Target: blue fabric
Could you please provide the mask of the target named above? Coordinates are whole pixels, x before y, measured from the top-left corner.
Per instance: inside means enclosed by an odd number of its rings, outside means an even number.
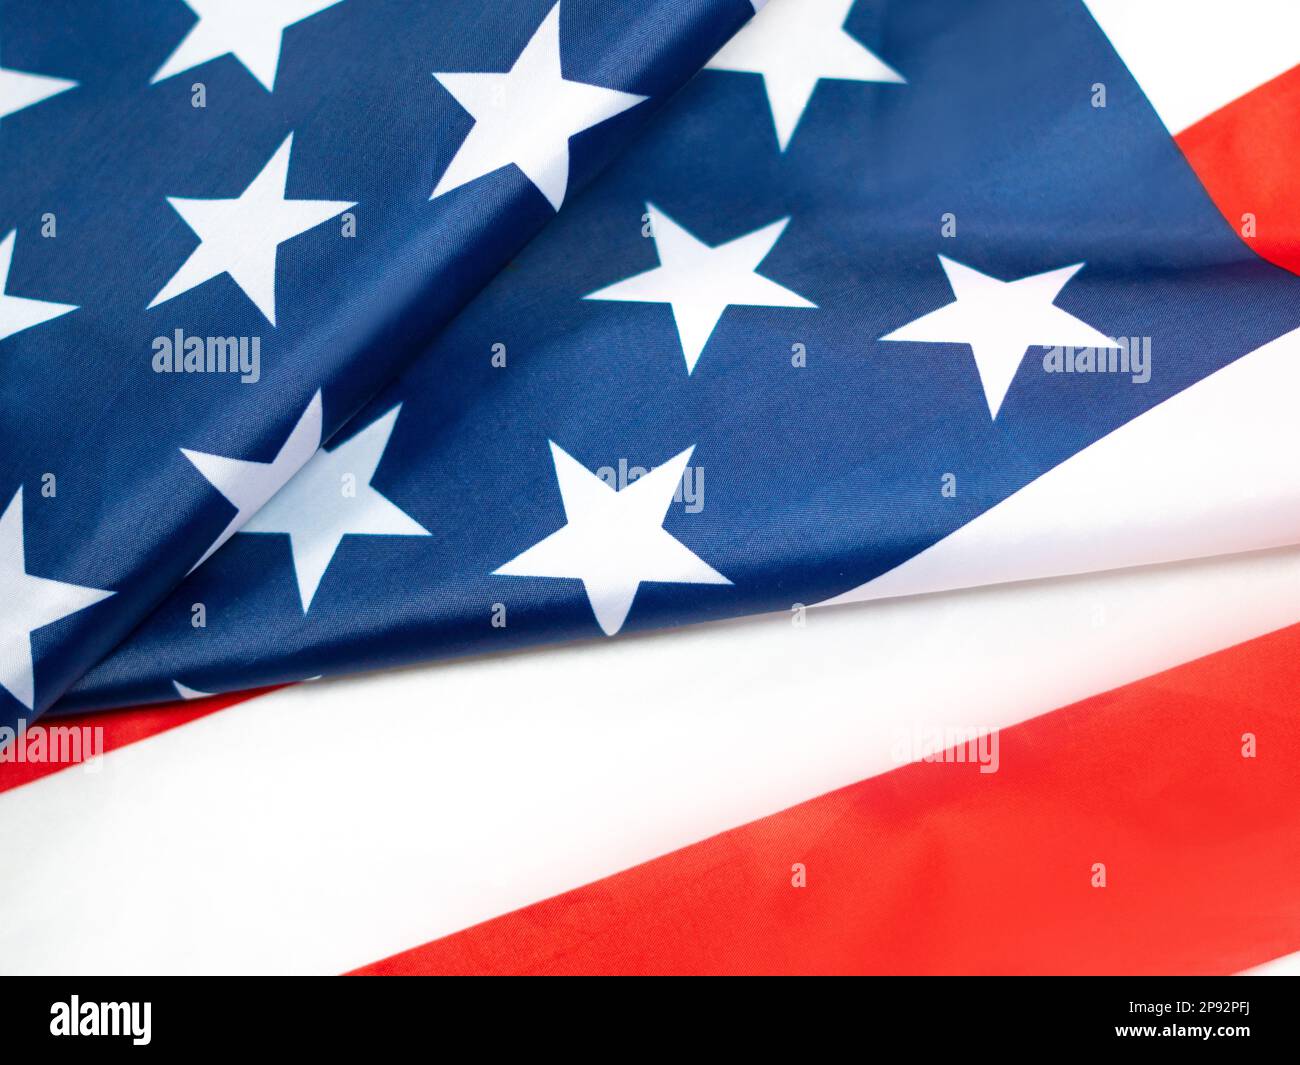
[[[1300,322],[1300,280],[1254,257],[1226,225],[1109,43],[1077,0],[861,0],[847,28],[908,80],[906,85],[821,81],[786,152],[778,151],[762,83],[755,76],[703,70],[339,436],[342,441],[399,403],[403,408],[373,485],[433,534],[429,538],[347,537],[306,614],[301,610],[286,537],[239,535],[168,598],[128,642],[76,685],[64,707],[91,708],[174,698],[173,679],[208,692],[566,639],[603,638],[579,581],[495,576],[493,571],[565,523],[547,440],[592,470],[626,463],[651,468],[694,444],[691,464],[704,470],[702,509],[673,504],[664,527],[733,583],[641,585],[624,632],[807,604],[854,587],[927,547],[1093,441]],[[1031,349],[995,421],[991,418],[967,347],[881,342],[879,337],[953,299],[937,255],[944,254],[1004,280],[1085,261],[1056,304],[1111,336],[1151,336],[1153,377],[1035,373],[1043,351]],[[817,304],[817,309],[733,308],[723,316],[693,374],[687,375],[668,306],[583,300],[582,296],[656,265],[655,246],[640,233],[647,200],[712,245],[789,216],[790,223],[760,272]],[[350,176],[346,166],[371,152],[410,162],[386,129],[320,133],[301,169],[313,190],[363,199],[392,177],[378,158]],[[181,470],[100,520],[108,541],[132,544],[163,508],[215,532],[212,500]],[[430,278],[419,284],[436,310],[393,341],[367,346],[367,384],[391,368],[391,352],[451,309]],[[98,256],[140,255],[124,222],[98,217]],[[44,549],[62,560],[88,551],[84,518],[51,533]],[[339,356],[326,407],[336,419],[360,390],[343,382],[358,360]],[[381,295],[372,289],[349,342],[364,348]],[[117,561],[100,557],[77,573],[118,586]],[[149,221],[159,241],[184,242],[160,205]],[[333,294],[357,284],[351,260],[321,281]],[[404,69],[431,70],[427,50],[402,43]],[[513,229],[536,228],[544,211],[522,203]],[[605,81],[649,93],[647,72]],[[142,260],[121,273],[150,272],[139,296],[164,272]],[[423,119],[413,122],[399,140],[429,143]],[[190,628],[193,603],[208,605],[208,629]],[[1107,107],[1091,106],[1092,83],[1106,83]],[[954,499],[938,491],[948,471],[962,487]],[[489,361],[496,342],[510,353],[504,370]],[[160,561],[169,537],[157,537],[145,558]],[[941,235],[942,215],[956,215],[957,236]],[[792,345],[806,346],[807,366],[791,366]],[[509,611],[505,628],[491,625],[494,603]],[[392,214],[409,226],[419,205]],[[175,411],[176,436],[194,412]],[[269,152],[283,123],[252,154]],[[302,406],[305,384],[284,407]]]
[[[0,235],[18,229],[9,293],[79,305],[78,311],[0,341],[0,509],[24,486],[27,573],[116,592],[111,598],[36,631],[32,638],[38,712],[127,635],[174,588],[230,519],[234,509],[182,455],[181,448],[269,461],[317,389],[322,389],[326,438],[428,346],[431,339],[555,214],[522,173],[510,167],[430,202],[430,193],[472,124],[469,115],[434,79],[433,71],[506,71],[553,4],[553,0],[407,2],[403,0],[346,0],[291,27],[284,36],[274,93],[268,91],[230,54],[152,86],[151,77],[195,22],[182,0],[7,0],[0,9],[0,65],[78,81],[80,87],[4,118],[0,126]],[[650,97],[648,101],[572,139],[572,196],[752,13],[746,0],[562,0],[564,76]],[[166,197],[232,197],[240,194],[291,131],[294,137],[287,193],[292,198],[356,201],[357,237],[342,240],[337,219],[280,245],[277,276],[278,323],[274,329],[227,275],[150,310],[145,308],[199,242]],[[151,342],[180,328],[188,335],[261,336],[261,381],[248,385],[229,375],[155,375]],[[0,688],[0,726],[32,714]],[[41,217],[49,211],[57,218],[57,238],[40,237]],[[191,106],[194,83],[206,86],[207,107]],[[41,495],[44,474],[58,478],[55,497]]]

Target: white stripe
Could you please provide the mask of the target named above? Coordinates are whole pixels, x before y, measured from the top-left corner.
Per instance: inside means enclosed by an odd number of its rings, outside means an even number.
[[[1093,15],[1171,133],[1177,133],[1300,62],[1300,4],[1292,0],[1084,0]]]
[[[1293,953],[1272,960],[1237,974],[1244,976],[1300,976],[1300,953]]]
[[[817,611],[800,630],[785,615],[317,684],[276,692],[108,754],[100,774],[59,773],[0,795],[0,969],[16,972],[335,972],[376,960],[893,767],[899,738],[925,727],[999,727],[1300,619],[1300,549],[1228,559]]]
[[[1041,578],[1300,544],[1300,330],[1295,330],[1228,365],[1092,444],[939,542],[890,571],[829,601],[835,603],[931,592],[981,584]]]

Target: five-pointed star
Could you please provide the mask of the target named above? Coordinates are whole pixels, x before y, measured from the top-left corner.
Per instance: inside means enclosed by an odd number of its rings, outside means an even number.
[[[283,32],[288,27],[337,4],[339,0],[193,0],[184,0],[199,18],[173,53],[151,79],[151,85],[225,54],[233,54],[268,91],[273,91],[278,68]]]
[[[996,416],[1029,346],[1113,348],[1116,343],[1094,328],[1052,303],[1084,262],[1005,282],[941,255],[940,260],[956,300],[909,323],[880,338],[885,341],[970,344],[992,418]]]
[[[31,635],[34,631],[88,607],[115,593],[31,575],[26,572],[23,517],[23,495],[20,487],[0,517],[0,686],[7,690],[29,710],[34,708],[34,673]]]
[[[249,520],[301,468],[307,463],[320,447],[322,428],[321,392],[317,391],[273,460],[269,463],[237,459],[181,448],[182,452],[208,481],[238,509],[236,514],[191,570],[196,569]]]
[[[78,82],[0,67],[0,119],[77,86]]]
[[[560,48],[560,3],[554,5],[507,73],[435,73],[434,77],[476,121],[432,192],[431,199],[514,163],[558,211],[565,197],[569,175],[569,138],[614,116],[643,101],[645,97],[563,78]]]
[[[345,535],[355,534],[376,535],[427,536],[431,534],[370,485],[400,412],[400,404],[333,451],[320,450],[239,532],[288,534],[303,612],[307,613],[325,572]]]
[[[276,320],[275,286],[278,245],[355,206],[349,202],[285,199],[293,136],[292,132],[244,192],[235,199],[188,199],[169,197],[169,202],[202,241],[149,305],[150,309],[227,272],[274,327]]]
[[[7,286],[16,240],[16,230],[11,230],[0,242],[0,341],[26,329],[78,309],[76,306],[19,297],[8,294]]]
[[[661,265],[587,295],[584,299],[667,303],[671,305],[687,367],[691,374],[710,336],[728,306],[754,306],[815,308],[815,304],[755,272],[779,239],[789,219],[783,219],[715,247],[702,242],[652,204],[647,204],[653,238]]]
[[[820,78],[900,83],[906,80],[842,28],[854,0],[775,0],[765,6],[756,3],[756,16],[705,65],[711,69],[762,74],[781,151],[786,149]]]
[[[638,588],[642,581],[681,583],[731,584],[661,526],[695,447],[688,448],[618,491],[551,442],[551,450],[567,524],[493,572],[500,575],[581,579],[600,628],[611,637],[622,628]]]

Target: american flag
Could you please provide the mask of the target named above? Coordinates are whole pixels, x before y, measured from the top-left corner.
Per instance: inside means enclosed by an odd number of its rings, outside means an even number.
[[[1294,885],[1300,870],[1300,417],[1300,9],[1288,0],[694,0],[0,0],[0,855],[0,969],[15,972],[1239,972],[1300,952]]]

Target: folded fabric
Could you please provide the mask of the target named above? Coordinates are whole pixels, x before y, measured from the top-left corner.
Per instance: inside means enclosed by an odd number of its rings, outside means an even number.
[[[1147,563],[1300,541],[1300,470],[1281,456],[1294,455],[1300,279],[1256,255],[1219,210],[1104,31],[1082,2],[774,0],[432,341],[412,364],[62,702],[66,710],[139,703],[423,660],[627,632],[843,598],[905,593]],[[601,84],[637,85],[611,71]]]
[[[3,178],[0,182],[0,726],[33,718],[128,634],[189,572],[222,545],[451,319],[753,12],[746,0],[519,0],[509,3],[312,0],[286,5],[139,0],[111,5],[37,0],[4,5],[0,100]]]

